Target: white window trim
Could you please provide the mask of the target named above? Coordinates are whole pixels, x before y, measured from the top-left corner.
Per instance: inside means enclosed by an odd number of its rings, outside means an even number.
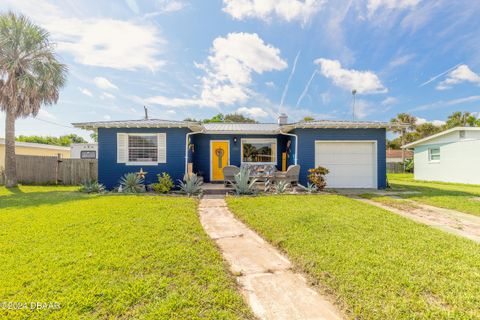
[[[161,163],[158,154],[157,156],[157,161],[139,161],[137,162],[133,161],[129,161],[125,162],[125,165],[130,166],[155,166]],[[158,137],[158,133],[126,133],[127,135],[127,147],[126,145],[127,151],[127,160],[129,156],[129,142],[128,138],[131,136],[153,136]],[[157,143],[157,154],[160,147]],[[166,144],[165,147],[166,149]]]
[[[431,163],[440,163],[441,159],[441,153],[440,147],[429,147],[427,151],[428,151],[428,162]],[[439,150],[438,154],[440,158],[440,159],[436,160],[432,160],[431,155],[431,150],[433,149],[437,149]]]
[[[241,164],[252,164],[265,165],[269,164],[272,165],[276,165],[278,162],[278,158],[277,160],[278,154],[278,142],[276,138],[242,138],[241,141],[241,154],[240,152],[241,160]],[[275,161],[273,162],[244,162],[243,159],[244,159],[243,154],[243,145],[246,140],[248,144],[248,142],[252,141],[253,142],[258,141],[262,141],[273,142],[275,145],[275,155],[274,153]]]

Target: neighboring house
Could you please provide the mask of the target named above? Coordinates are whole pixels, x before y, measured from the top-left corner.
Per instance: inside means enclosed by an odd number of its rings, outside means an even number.
[[[480,184],[480,128],[476,127],[456,127],[403,146],[405,148],[414,148],[414,164],[415,179],[420,180]]]
[[[410,150],[405,150],[387,149],[386,154],[386,162],[389,163],[401,163],[405,160],[412,159],[413,157],[413,152]],[[404,155],[401,154],[404,152]]]
[[[51,145],[34,143],[24,142],[20,142],[16,141],[14,146],[16,146],[15,151],[17,155],[24,155],[47,156],[58,156],[59,153],[63,158],[70,158],[70,147],[66,147]],[[5,163],[5,139],[0,138],[0,167],[4,169]]]
[[[74,159],[97,159],[98,157],[98,144],[96,143],[78,143],[74,144],[71,144],[70,149],[71,147],[71,158]]]
[[[245,163],[252,164],[274,164],[279,170],[293,164],[301,165],[300,184],[307,185],[308,169],[318,166],[325,166],[331,171],[327,176],[327,186],[339,188],[386,188],[386,130],[391,124],[379,122],[320,121],[292,123],[288,124],[286,116],[281,115],[278,124],[244,123],[202,123],[179,121],[157,120],[142,120],[74,123],[74,127],[97,131],[98,137],[99,181],[109,189],[117,186],[121,176],[129,172],[147,171],[146,182],[151,183],[157,179],[156,175],[162,172],[168,172],[175,181],[191,171],[200,174],[206,182],[223,180],[222,168],[228,164],[239,166]]]

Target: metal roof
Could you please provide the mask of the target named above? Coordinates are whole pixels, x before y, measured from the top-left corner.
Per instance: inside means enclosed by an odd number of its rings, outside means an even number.
[[[381,128],[390,129],[401,128],[405,128],[408,126],[401,124],[393,124],[389,122],[365,121],[350,121],[328,120],[316,120],[314,121],[299,122],[285,125],[284,127],[289,129],[304,128]]]
[[[153,119],[143,119],[141,120],[110,121],[91,122],[81,123],[71,123],[75,127],[80,128],[88,130],[94,130],[100,128],[180,128],[184,127],[189,128],[195,131],[199,131],[202,129],[202,125],[196,122],[180,121],[169,120]]]
[[[263,134],[276,134],[280,132],[280,127],[278,124],[270,123],[204,123],[203,125],[205,133],[235,133],[242,134],[240,133]]]
[[[359,121],[345,121],[325,120],[291,123],[292,124],[279,125],[275,123],[206,123],[153,119],[146,120],[107,121],[96,122],[73,123],[74,127],[90,130],[95,130],[99,128],[166,128],[185,127],[197,132],[202,131],[206,133],[242,134],[277,134],[281,132],[288,132],[294,129],[303,128],[380,128],[391,129],[406,128],[406,125],[400,124],[394,124],[387,122]]]
[[[402,148],[412,148],[423,143],[439,137],[450,133],[456,131],[464,130],[467,131],[476,131],[480,130],[480,128],[478,127],[455,127],[450,129],[449,129],[436,134],[432,135],[402,146]]]

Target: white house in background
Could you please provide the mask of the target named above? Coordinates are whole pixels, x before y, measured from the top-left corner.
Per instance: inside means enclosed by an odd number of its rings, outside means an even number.
[[[79,143],[77,144],[71,144],[71,158],[74,159],[98,159],[98,144],[96,143]]]
[[[480,127],[456,127],[403,146],[406,148],[414,148],[414,172],[416,180],[436,181],[475,184],[480,184]]]

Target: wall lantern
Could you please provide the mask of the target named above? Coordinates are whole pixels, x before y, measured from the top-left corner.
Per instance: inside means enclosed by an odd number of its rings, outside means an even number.
[[[234,137],[233,140],[233,141],[236,145],[237,141],[237,137]]]

